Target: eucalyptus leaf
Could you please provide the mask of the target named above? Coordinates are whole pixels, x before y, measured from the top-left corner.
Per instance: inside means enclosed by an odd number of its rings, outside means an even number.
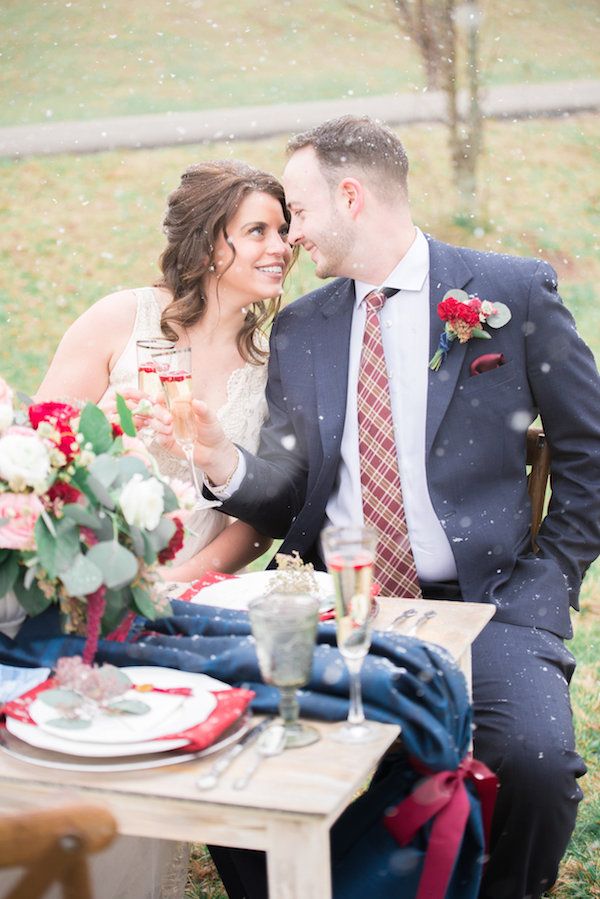
[[[176,495],[170,486],[165,483],[163,485],[164,489],[163,492],[164,512],[167,513],[177,510],[179,507],[179,503]]]
[[[500,328],[509,322],[512,318],[512,314],[508,306],[500,302],[494,302],[493,305],[496,311],[493,315],[491,315],[486,319],[486,323],[493,328]]]
[[[158,618],[168,616],[172,614],[172,608],[170,602],[164,594],[156,595],[152,599],[145,590],[136,586],[131,588],[135,603],[140,613],[150,620],[155,620]]]
[[[73,690],[58,687],[42,691],[37,698],[41,701],[48,705],[65,709],[74,709],[80,706],[82,702],[82,696]]]
[[[49,530],[45,521],[40,517],[36,523],[34,532],[39,562],[53,580],[60,572],[66,570],[71,564],[79,552],[79,532],[75,521],[68,517],[64,517],[53,522],[53,535]]]
[[[168,545],[177,528],[174,523],[170,518],[162,517],[158,525],[153,531],[147,532],[146,536],[157,553]]]
[[[19,573],[19,567],[16,555],[12,552],[0,565],[0,602],[2,597],[13,588]]]
[[[60,718],[47,721],[47,725],[66,730],[81,730],[89,728],[91,725],[91,720],[79,718]]]
[[[491,335],[487,332],[480,328],[473,328],[472,332],[472,336],[477,338],[484,339],[491,339]]]
[[[470,299],[467,293],[461,289],[451,289],[444,294],[443,301],[449,298],[453,298],[459,302],[469,304]]]
[[[87,555],[88,561],[93,563],[101,571],[103,584],[112,589],[118,589],[130,583],[136,577],[138,570],[138,562],[136,558],[131,552],[114,540],[98,543],[90,549]]]
[[[118,483],[125,484],[129,481],[134,474],[140,474],[144,480],[150,477],[150,472],[142,460],[133,456],[125,456],[118,459]]]
[[[88,555],[79,554],[69,569],[61,574],[61,580],[68,593],[73,596],[84,596],[94,592],[103,584],[103,575],[101,570],[89,557],[89,552]]]
[[[107,453],[104,453],[97,456],[89,467],[90,474],[96,479],[108,490],[115,482],[119,474],[119,461]]]
[[[90,491],[95,501],[100,503],[106,508],[113,510],[115,509],[115,503],[109,492],[105,487],[102,482],[95,477],[90,473],[87,479],[87,487]]]
[[[138,715],[147,714],[150,710],[150,706],[147,704],[139,700],[130,700],[125,699],[121,700],[118,700],[107,705],[105,705],[105,709],[111,712],[114,712]]]
[[[107,453],[113,443],[113,437],[112,428],[106,416],[98,407],[91,403],[87,403],[84,408],[80,417],[79,430],[82,434],[85,442],[89,442],[96,454]]]
[[[120,424],[125,434],[132,437],[136,437],[136,429],[132,415],[123,397],[119,393],[116,396],[116,401],[117,411],[119,416]]]
[[[145,545],[144,536],[141,530],[137,527],[133,525],[129,525],[129,534],[133,544],[133,551],[138,558],[145,556]]]
[[[24,580],[19,576],[12,587],[18,600],[29,616],[33,617],[44,611],[51,603],[51,598],[45,596],[34,580],[29,587],[25,587]]]
[[[105,636],[115,630],[119,625],[129,610],[132,600],[131,592],[128,587],[117,590],[107,590],[105,596],[105,609],[102,618],[102,635]]]
[[[70,519],[80,526],[84,526],[94,530],[101,529],[103,525],[98,513],[87,508],[78,503],[66,504],[63,508],[63,513],[65,517]]]

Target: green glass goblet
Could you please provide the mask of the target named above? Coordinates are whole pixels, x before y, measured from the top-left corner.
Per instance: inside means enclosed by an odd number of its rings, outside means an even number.
[[[298,721],[299,709],[296,692],[298,688],[304,686],[310,678],[318,620],[319,598],[306,594],[294,594],[274,593],[249,602],[249,613],[252,631],[255,640],[260,671],[264,682],[278,687],[280,691],[279,711],[286,731],[285,748],[305,746],[321,738],[317,730]]]

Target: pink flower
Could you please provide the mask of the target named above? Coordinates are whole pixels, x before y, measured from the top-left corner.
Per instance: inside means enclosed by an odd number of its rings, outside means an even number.
[[[0,521],[7,519],[0,526],[0,548],[23,550],[30,550],[35,548],[34,537],[34,528],[43,508],[40,498],[33,494],[15,494],[8,492],[0,494]]]

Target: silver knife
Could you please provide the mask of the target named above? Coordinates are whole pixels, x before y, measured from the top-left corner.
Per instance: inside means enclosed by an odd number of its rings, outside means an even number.
[[[216,760],[211,766],[207,773],[196,779],[196,786],[201,790],[208,790],[213,788],[217,783],[219,778],[239,754],[261,734],[273,721],[273,716],[270,716],[248,730],[239,741]]]

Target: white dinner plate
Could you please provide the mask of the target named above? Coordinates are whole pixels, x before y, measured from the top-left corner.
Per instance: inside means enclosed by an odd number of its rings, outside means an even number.
[[[263,595],[269,588],[273,579],[279,573],[273,569],[268,571],[254,572],[217,582],[201,589],[191,602],[196,604],[211,605],[231,609],[247,610],[250,601]],[[332,578],[327,572],[314,572],[319,589],[320,600],[322,609],[333,607],[334,590]]]
[[[67,736],[62,732],[52,733],[38,726],[27,724],[7,716],[6,722],[7,730],[20,739],[35,747],[65,754],[94,758],[104,758],[155,753],[184,747],[188,741],[184,739],[158,741],[142,737],[138,741],[111,743],[105,741],[93,742],[76,739],[82,733],[76,730]],[[203,674],[151,666],[134,666],[123,669],[135,683],[150,683],[162,687],[190,687],[194,692],[192,696],[187,697],[171,717],[165,720],[162,733],[166,735],[179,732],[200,723],[208,717],[206,704],[200,705],[199,701],[208,695],[214,708],[216,701],[207,691],[218,691],[231,689],[229,685]],[[153,694],[139,693],[140,698]]]
[[[109,773],[144,770],[178,764],[208,756],[240,740],[250,727],[252,719],[250,714],[245,714],[221,735],[219,739],[204,750],[188,752],[184,750],[165,753],[129,756],[125,759],[81,758],[39,749],[24,742],[9,732],[0,730],[0,751],[16,759],[38,766],[62,770],[98,773],[105,772]]]

